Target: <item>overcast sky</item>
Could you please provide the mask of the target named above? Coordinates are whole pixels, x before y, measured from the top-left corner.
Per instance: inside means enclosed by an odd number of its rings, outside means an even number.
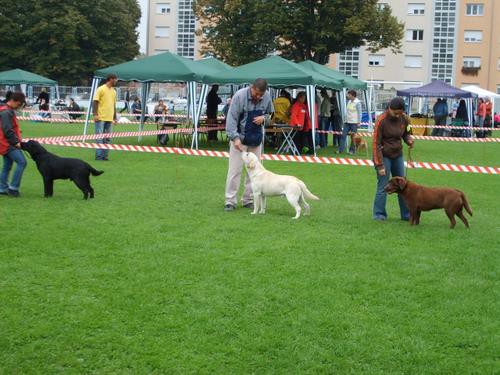
[[[146,32],[147,24],[147,12],[148,0],[138,0],[139,4],[140,4],[141,8],[142,15],[141,22],[138,29],[139,31],[139,37],[140,51],[145,53],[146,51],[146,36],[147,30]]]

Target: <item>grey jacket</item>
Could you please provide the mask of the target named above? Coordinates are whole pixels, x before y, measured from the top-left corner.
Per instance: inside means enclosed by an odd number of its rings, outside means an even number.
[[[248,111],[257,110],[262,110],[265,116],[265,122],[263,126],[267,126],[270,124],[271,116],[274,110],[270,94],[267,91],[262,98],[256,103],[253,102],[249,87],[238,90],[232,98],[226,121],[226,131],[230,140],[234,140],[237,138],[244,139]]]

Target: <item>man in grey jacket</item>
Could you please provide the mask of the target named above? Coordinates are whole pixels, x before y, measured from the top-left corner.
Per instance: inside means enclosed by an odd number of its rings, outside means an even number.
[[[267,91],[267,81],[263,79],[257,79],[250,87],[244,88],[236,92],[232,99],[226,121],[226,130],[230,143],[230,148],[229,165],[226,183],[224,211],[232,211],[236,208],[237,202],[237,196],[240,185],[241,176],[243,168],[243,162],[241,156],[241,152],[246,151],[254,153],[260,158],[264,131],[264,127],[270,124],[271,116],[274,111],[270,94]],[[253,208],[253,196],[250,181],[247,174],[245,174],[244,193],[242,199],[243,206],[249,208]]]

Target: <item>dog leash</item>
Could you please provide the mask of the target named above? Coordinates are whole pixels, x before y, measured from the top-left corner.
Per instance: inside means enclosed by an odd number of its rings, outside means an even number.
[[[406,167],[405,172],[405,178],[407,178],[408,174],[408,169],[412,167],[413,163],[413,162],[411,154],[411,147],[408,147],[408,154]]]

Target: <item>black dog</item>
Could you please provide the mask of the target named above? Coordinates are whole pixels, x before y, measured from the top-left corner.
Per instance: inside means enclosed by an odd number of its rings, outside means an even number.
[[[94,198],[94,191],[90,184],[90,173],[94,176],[98,176],[105,172],[96,170],[91,166],[82,160],[71,158],[63,158],[55,155],[49,152],[36,141],[30,140],[31,141],[21,143],[21,148],[29,153],[31,157],[36,163],[37,167],[43,178],[44,184],[44,197],[53,197],[53,181],[57,179],[71,179],[75,184],[84,194],[84,199]]]

